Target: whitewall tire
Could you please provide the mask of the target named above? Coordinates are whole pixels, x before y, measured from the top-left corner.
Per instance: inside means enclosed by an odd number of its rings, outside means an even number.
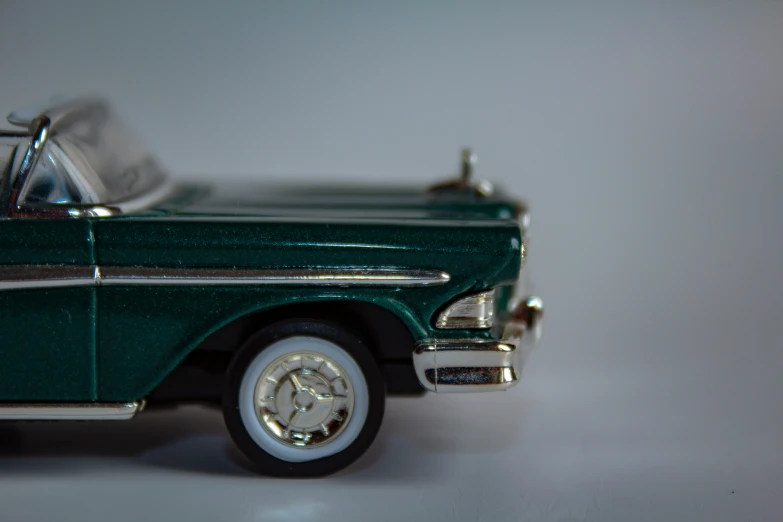
[[[240,350],[228,371],[226,391],[224,395],[224,416],[231,435],[245,454],[257,465],[262,473],[290,476],[313,476],[331,473],[350,464],[368,448],[377,433],[382,419],[385,389],[380,371],[371,353],[358,336],[340,325],[323,321],[294,319],[273,324],[254,335]]]

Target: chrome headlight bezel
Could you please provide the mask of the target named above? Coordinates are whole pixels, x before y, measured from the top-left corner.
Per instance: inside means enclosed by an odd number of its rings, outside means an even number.
[[[438,316],[434,327],[440,329],[487,329],[493,327],[495,320],[495,306],[497,290],[494,288],[488,290],[462,297],[449,304]]]

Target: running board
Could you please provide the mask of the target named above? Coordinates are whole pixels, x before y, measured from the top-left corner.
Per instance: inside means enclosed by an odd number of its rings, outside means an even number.
[[[127,420],[132,418],[146,406],[144,400],[124,403],[0,403],[0,420]]]

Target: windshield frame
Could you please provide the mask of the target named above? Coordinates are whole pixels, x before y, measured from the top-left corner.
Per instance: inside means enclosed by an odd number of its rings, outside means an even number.
[[[145,165],[155,165],[140,174],[146,176],[142,185],[143,190],[138,190],[115,200],[111,196],[99,172],[95,172],[88,163],[76,174],[93,185],[95,192],[103,195],[104,201],[79,204],[33,203],[24,203],[24,197],[33,172],[43,152],[45,146],[50,139],[56,143],[58,134],[67,139],[69,126],[75,123],[84,123],[98,127],[102,121],[116,117],[110,112],[107,104],[101,100],[78,100],[43,112],[30,121],[22,121],[9,117],[9,122],[16,124],[27,124],[30,135],[28,147],[21,161],[15,177],[8,180],[11,184],[5,212],[6,216],[29,217],[102,217],[132,213],[146,209],[163,199],[173,190],[173,183],[167,174],[156,165],[154,158],[148,152],[143,154]],[[68,176],[75,175],[69,171]]]

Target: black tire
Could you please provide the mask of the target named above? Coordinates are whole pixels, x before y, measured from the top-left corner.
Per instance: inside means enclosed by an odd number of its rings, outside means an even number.
[[[329,475],[346,467],[363,455],[373,442],[381,426],[385,404],[385,385],[382,374],[371,352],[358,335],[338,323],[309,319],[289,319],[272,324],[255,333],[238,351],[228,369],[223,399],[223,410],[225,422],[232,438],[261,474],[282,477],[313,477]],[[256,406],[247,406],[248,400],[257,401],[255,387],[250,394],[251,399],[247,399],[250,383],[262,381],[260,373],[255,381],[258,368],[272,368],[274,364],[264,362],[282,345],[297,343],[300,339],[330,343],[345,352],[355,364],[350,366],[355,377],[357,366],[364,380],[352,389],[361,391],[363,398],[366,384],[366,399],[361,399],[367,417],[357,414],[345,421],[350,426],[340,433],[335,429],[334,441],[344,434],[344,439],[335,446],[348,445],[336,453],[305,461],[293,461],[270,454],[279,451],[274,445],[279,443],[283,452],[314,452],[309,448],[292,448],[277,439],[271,443],[261,439],[274,437],[259,419]],[[310,458],[304,453],[298,453],[295,458]],[[243,389],[242,384],[246,374],[249,378]],[[249,416],[247,408],[251,408],[255,415]],[[295,337],[283,344],[279,341]],[[261,354],[273,345],[266,355]],[[287,396],[294,402],[294,394]],[[322,447],[312,454],[324,451]],[[279,389],[281,384],[273,384]],[[334,407],[327,404],[324,408]]]

